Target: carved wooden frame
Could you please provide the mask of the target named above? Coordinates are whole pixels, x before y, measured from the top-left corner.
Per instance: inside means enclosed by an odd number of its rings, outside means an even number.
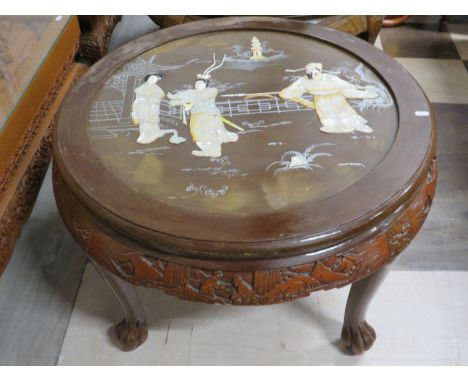
[[[78,49],[79,43],[72,46],[65,62],[59,74],[51,86],[39,109],[27,126],[21,140],[17,143],[15,152],[7,166],[5,175],[0,181],[0,198],[4,197],[18,171],[19,166],[27,152],[33,147],[36,135],[43,134],[40,143],[34,153],[32,158],[4,212],[0,217],[0,275],[3,273],[12,255],[15,243],[20,234],[22,226],[28,219],[37,197],[45,175],[53,155],[52,143],[55,126],[55,115],[52,116],[52,120],[45,130],[41,127],[46,119],[50,117],[51,109],[54,108],[53,114],[57,108],[55,104],[59,94],[67,91],[84,72],[84,66],[77,67],[74,61],[74,57]],[[70,82],[67,87],[66,83],[71,78]]]
[[[51,143],[52,139],[54,119],[53,123],[49,127],[46,134],[42,140],[40,145],[21,180],[21,182],[8,206],[6,211],[0,218],[0,275],[1,275],[9,261],[13,251],[15,242],[20,234],[21,227],[27,220],[32,210],[44,177],[52,157],[52,147]]]
[[[108,43],[116,25],[121,19],[121,15],[80,15],[78,18],[82,32],[80,38],[80,47],[76,57],[78,62],[82,62],[89,65],[92,65],[107,54]]]
[[[258,269],[257,265],[252,266],[253,271],[225,271],[221,260],[212,270],[178,263],[176,255],[173,261],[167,261],[162,254],[153,250],[143,249],[136,243],[125,240],[119,240],[118,235],[102,230],[101,224],[73,195],[54,165],[54,190],[59,210],[66,225],[74,237],[83,247],[90,257],[118,276],[133,284],[160,289],[169,294],[184,299],[209,303],[244,305],[258,305],[279,303],[307,296],[313,291],[341,287],[359,280],[378,270],[403,251],[420,229],[430,209],[434,195],[437,176],[437,162],[434,158],[428,172],[426,180],[392,220],[382,223],[371,238],[351,249],[313,262],[287,267]]]

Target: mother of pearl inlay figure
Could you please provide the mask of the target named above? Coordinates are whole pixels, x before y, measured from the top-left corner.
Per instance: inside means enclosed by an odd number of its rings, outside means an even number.
[[[374,98],[379,97],[377,93],[350,83],[334,75],[327,73],[323,73],[321,63],[309,63],[305,68],[294,70],[285,70],[291,72],[305,70],[307,75],[300,78],[279,93],[280,97],[287,100],[292,100],[310,108],[315,108],[318,116],[322,124],[321,131],[327,133],[347,133],[357,131],[368,133],[373,132],[372,128],[367,125],[367,120],[358,114],[347,102],[346,98],[362,99],[367,98]],[[308,93],[314,96],[313,102],[302,98],[303,93]]]
[[[207,157],[221,157],[221,144],[229,142],[235,142],[239,139],[237,134],[229,131],[225,128],[224,123],[242,131],[243,129],[222,117],[221,112],[215,102],[218,93],[218,89],[209,87],[210,73],[223,65],[225,56],[219,65],[216,65],[216,58],[213,54],[213,64],[201,74],[197,74],[193,89],[179,91],[174,94],[168,93],[171,106],[183,105],[185,110],[190,110],[190,130],[193,140],[200,149],[191,151],[194,156]]]
[[[164,74],[158,73],[145,75],[143,84],[135,89],[135,94],[136,98],[132,106],[132,111],[131,115],[132,121],[135,125],[139,125],[139,136],[136,143],[145,144],[149,144],[168,133],[173,134],[168,141],[174,144],[185,142],[185,138],[179,137],[177,131],[173,129],[160,129],[160,104],[165,95],[164,91],[156,84],[159,80],[164,78]]]

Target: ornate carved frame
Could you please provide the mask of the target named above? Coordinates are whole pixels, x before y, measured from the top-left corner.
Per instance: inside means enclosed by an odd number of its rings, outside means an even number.
[[[7,201],[6,207],[0,217],[0,275],[3,273],[12,255],[15,243],[20,234],[22,226],[28,219],[33,207],[53,153],[52,142],[55,125],[55,114],[61,100],[77,79],[83,74],[86,69],[85,65],[77,65],[73,59],[79,47],[78,35],[72,45],[66,46],[67,52],[66,58],[46,94],[40,103],[37,111],[24,130],[20,140],[14,143],[15,149],[0,180],[0,201]],[[66,37],[72,39],[74,29],[70,29]],[[33,152],[32,159],[28,159],[31,151]],[[15,179],[20,181],[16,187]],[[26,161],[27,168],[23,169]]]
[[[80,15],[78,18],[80,24],[80,28],[82,32],[80,38],[80,47],[76,57],[77,61],[89,65],[93,64],[107,54],[107,46],[112,33],[117,23],[121,20],[121,16],[117,15]]]
[[[181,264],[175,255],[168,261],[166,256],[153,250],[141,248],[137,243],[122,239],[115,233],[110,233],[74,196],[61,177],[55,165],[54,170],[54,190],[59,210],[66,225],[76,240],[80,243],[91,258],[120,277],[131,283],[142,286],[159,288],[165,292],[183,299],[212,303],[242,305],[258,305],[279,303],[307,296],[313,291],[344,286],[357,281],[378,270],[403,251],[420,229],[429,211],[434,195],[437,176],[437,162],[435,157],[428,171],[426,180],[404,206],[388,220],[383,222],[369,239],[349,250],[313,262],[293,266],[270,269],[252,261],[252,271],[226,271],[223,267],[223,262],[219,261],[210,269]]]

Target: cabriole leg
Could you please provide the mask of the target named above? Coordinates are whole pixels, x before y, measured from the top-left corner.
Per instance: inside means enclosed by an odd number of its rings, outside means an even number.
[[[371,348],[376,338],[375,330],[367,323],[365,317],[369,304],[388,273],[390,269],[390,264],[386,264],[383,268],[359,281],[352,284],[347,301],[345,312],[344,322],[342,330],[341,337],[348,350],[350,350],[354,355],[360,354]]]
[[[138,347],[146,341],[148,335],[148,331],[144,312],[142,304],[135,286],[125,281],[112,273],[94,261],[90,260],[109,286],[112,291],[117,298],[123,310],[124,318],[114,328],[116,336],[121,345],[123,350],[128,351],[132,350]]]

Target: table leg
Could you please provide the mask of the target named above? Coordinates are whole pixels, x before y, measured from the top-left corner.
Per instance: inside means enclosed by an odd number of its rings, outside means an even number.
[[[350,350],[354,355],[360,354],[371,348],[376,338],[375,330],[366,322],[365,317],[369,304],[391,268],[389,263],[379,270],[363,279],[352,284],[348,297],[345,312],[344,322],[342,330],[341,337],[348,350]]]
[[[90,260],[104,279],[118,300],[123,310],[124,318],[114,328],[116,336],[124,351],[129,351],[135,349],[145,342],[148,336],[148,331],[143,307],[135,286],[125,281],[112,273],[93,260]]]

